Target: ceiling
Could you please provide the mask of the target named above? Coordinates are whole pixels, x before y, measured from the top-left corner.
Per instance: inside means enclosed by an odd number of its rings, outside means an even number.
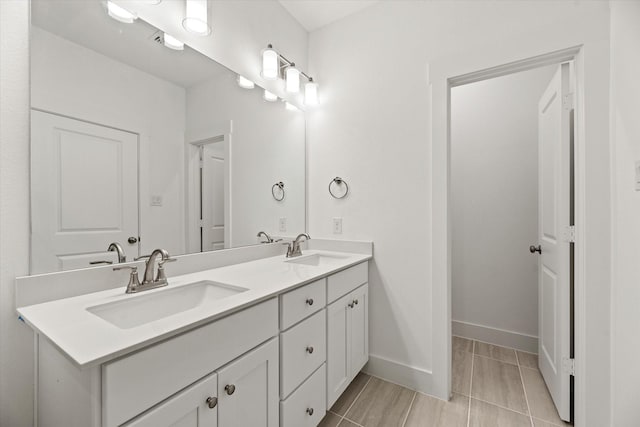
[[[379,0],[278,0],[281,4],[307,31],[311,32],[341,19],[358,12],[379,2]]]

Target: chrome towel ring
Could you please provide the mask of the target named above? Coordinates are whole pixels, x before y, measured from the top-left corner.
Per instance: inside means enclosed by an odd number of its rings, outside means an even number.
[[[277,201],[281,201],[284,200],[285,196],[284,183],[281,181],[274,184],[271,189],[273,198]],[[277,192],[281,195],[279,197],[276,193],[276,187],[280,190]]]
[[[339,177],[335,177],[329,184],[328,188],[331,195],[333,197],[337,199],[341,199],[347,196],[347,195],[349,191],[349,187],[346,181]],[[344,194],[340,195],[342,196],[337,196],[332,189],[332,185],[335,183],[340,188],[343,184],[345,188]]]

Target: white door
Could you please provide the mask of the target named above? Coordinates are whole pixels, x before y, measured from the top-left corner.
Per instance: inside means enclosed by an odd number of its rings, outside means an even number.
[[[348,294],[331,304],[327,308],[327,409],[330,409],[341,394],[345,391],[351,380],[351,334],[350,305],[352,302],[352,295]]]
[[[277,338],[272,340],[245,355],[218,371],[218,388],[219,406],[218,411],[219,425],[226,427],[277,427],[279,423],[279,346]]]
[[[351,295],[353,304],[350,308],[351,326],[351,363],[350,372],[352,377],[355,377],[368,361],[369,354],[368,347],[368,285],[365,284],[354,291]]]
[[[224,204],[225,196],[224,191],[225,187],[224,176],[225,161],[224,156],[224,142],[217,142],[202,146],[202,191],[201,195],[202,205],[202,250],[206,251],[222,249],[225,247],[224,218],[225,208]]]
[[[218,406],[217,391],[217,374],[213,374],[177,394],[150,411],[124,425],[128,427],[216,427]]]
[[[31,190],[32,230],[31,239],[32,273],[50,272],[90,266],[92,262],[107,261],[117,262],[114,252],[106,252],[111,241],[120,243],[130,259],[138,255],[138,137],[134,134],[53,114],[32,110],[31,135]]]
[[[570,248],[569,238],[570,212],[570,123],[569,116],[572,102],[569,83],[570,73],[569,64],[561,64],[539,102],[539,230],[538,234],[540,251],[539,276],[539,367],[561,418],[568,421],[570,417],[570,374],[564,369],[570,354]]]

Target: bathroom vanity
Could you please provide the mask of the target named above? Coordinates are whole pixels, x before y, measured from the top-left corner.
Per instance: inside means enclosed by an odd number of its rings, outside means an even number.
[[[168,278],[170,286],[134,294],[125,294],[123,287],[17,308],[21,318],[36,331],[36,402],[38,426],[243,426],[295,427],[316,426],[368,360],[368,254],[312,250],[294,259],[281,255]]]

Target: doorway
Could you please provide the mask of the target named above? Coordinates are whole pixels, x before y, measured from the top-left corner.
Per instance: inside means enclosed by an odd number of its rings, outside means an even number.
[[[495,406],[496,410],[532,423],[534,419],[557,425],[573,419],[573,276],[575,211],[574,206],[574,152],[573,143],[575,78],[571,61],[559,61],[479,78],[460,81],[450,87],[450,185],[452,326],[452,391],[469,396],[471,415],[474,402]]]

